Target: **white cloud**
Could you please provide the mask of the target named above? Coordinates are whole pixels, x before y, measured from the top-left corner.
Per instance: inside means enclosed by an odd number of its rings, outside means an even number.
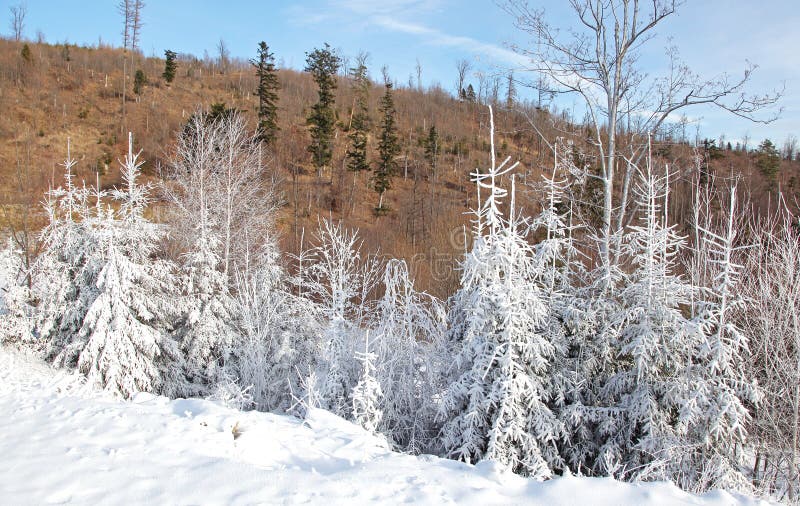
[[[372,26],[398,33],[417,37],[424,44],[443,46],[460,49],[478,56],[485,56],[491,61],[497,61],[517,67],[523,67],[529,62],[527,58],[499,45],[483,42],[468,36],[453,35],[408,19],[417,19],[443,8],[446,0],[334,0],[327,11],[311,10],[301,6],[293,6],[287,11],[293,23],[304,26],[334,21],[338,22],[355,23],[361,26]],[[352,14],[356,15],[355,21]]]
[[[336,7],[367,16],[393,16],[397,15],[414,16],[439,9],[443,3],[441,0],[382,0],[378,1],[374,0],[335,0],[332,4]]]
[[[470,37],[451,35],[419,24],[405,22],[384,16],[374,16],[371,22],[384,28],[397,32],[418,36],[429,44],[459,48],[469,52],[488,56],[496,60],[500,60],[506,63],[519,66],[525,65],[528,61],[526,57],[500,46],[479,41]]]

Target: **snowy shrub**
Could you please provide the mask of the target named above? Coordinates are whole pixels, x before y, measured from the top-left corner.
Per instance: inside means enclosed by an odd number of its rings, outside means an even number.
[[[436,363],[435,347],[444,335],[445,316],[440,302],[434,298],[415,290],[405,262],[400,260],[391,260],[385,265],[383,281],[384,294],[377,304],[371,347],[375,354],[375,374],[383,395],[380,405],[384,415],[378,429],[396,447],[412,453],[419,453],[430,449],[437,430],[434,423],[437,406],[432,403],[440,387],[437,375],[440,366]]]
[[[353,413],[354,420],[369,432],[375,433],[383,418],[383,411],[379,408],[383,395],[380,385],[376,379],[374,363],[377,356],[369,351],[369,340],[367,335],[365,342],[365,351],[356,354],[356,359],[362,364],[362,373],[359,381],[352,391]]]
[[[218,382],[211,387],[211,393],[208,399],[219,403],[230,408],[240,410],[246,410],[251,409],[255,404],[253,397],[251,394],[252,386],[243,387],[235,378],[228,374],[222,373]]]
[[[288,410],[294,403],[293,396],[302,391],[304,378],[315,370],[320,353],[319,336],[321,332],[320,308],[309,300],[289,293],[286,289],[282,273],[275,265],[267,262],[260,268],[252,270],[249,275],[241,274],[237,283],[236,310],[240,317],[240,337],[232,343],[225,369],[239,380],[239,384],[248,385],[257,409],[266,411],[277,410]]]
[[[322,346],[322,359],[319,366],[320,395],[326,407],[336,414],[348,418],[352,412],[352,391],[358,381],[360,368],[354,354],[363,346],[363,324],[366,318],[368,295],[377,282],[380,263],[376,258],[362,257],[361,244],[356,232],[344,229],[342,225],[324,219],[319,225],[316,234],[317,245],[307,254],[309,265],[302,273],[301,285],[305,293],[320,304],[326,324],[321,336]]]
[[[30,305],[30,291],[24,284],[22,278],[23,271],[21,258],[9,240],[8,246],[0,252],[0,343],[7,342],[17,343],[22,342],[31,343],[33,326],[32,315],[33,309]]]

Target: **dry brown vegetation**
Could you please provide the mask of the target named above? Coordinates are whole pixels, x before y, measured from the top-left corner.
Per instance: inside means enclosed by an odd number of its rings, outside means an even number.
[[[164,61],[128,53],[130,70],[123,116],[122,88],[124,52],[110,47],[83,47],[29,43],[29,58],[23,57],[23,43],[0,39],[0,184],[4,229],[29,235],[24,242],[35,255],[35,232],[44,221],[37,205],[48,186],[60,184],[61,162],[66,156],[67,138],[78,164],[78,176],[93,185],[97,177],[105,188],[119,182],[118,159],[124,151],[125,133],[131,130],[145,160],[144,173],[156,180],[167,165],[175,136],[193,112],[217,102],[244,111],[253,127],[256,122],[255,72],[246,61],[231,62],[224,71],[213,63],[182,55],[174,83],[167,85],[161,77]],[[460,102],[441,89],[398,88],[395,94],[402,151],[399,173],[386,197],[391,212],[378,218],[372,213],[378,198],[370,186],[368,174],[355,177],[345,169],[346,132],[354,98],[347,77],[340,77],[337,98],[339,125],[331,170],[316,172],[306,151],[309,139],[305,122],[306,110],[316,99],[316,87],[308,74],[289,70],[280,70],[279,134],[274,149],[263,155],[286,200],[278,222],[283,249],[296,253],[320,216],[338,218],[361,230],[366,250],[408,259],[420,288],[443,297],[456,287],[455,261],[464,249],[464,231],[469,232],[469,217],[465,214],[475,202],[475,192],[469,181],[469,173],[488,164],[489,149],[486,107],[477,104]],[[574,139],[577,151],[591,152],[584,138],[586,130],[564,114],[523,106],[512,112],[502,109],[496,114],[498,156],[520,159],[522,183],[534,183],[551,157],[529,120],[550,140],[558,136]],[[788,202],[795,202],[798,162],[782,160],[777,185],[771,185],[759,174],[751,154],[724,150],[709,163],[713,184],[722,184],[729,175],[741,175],[752,192],[752,200],[758,210],[768,209],[777,187],[789,193]],[[687,223],[692,181],[697,177],[692,146],[662,138],[656,147],[657,154],[679,169],[680,178],[671,208],[677,223]],[[432,124],[439,130],[441,155],[436,175],[425,160],[423,140]],[[535,192],[521,191],[517,202],[530,214],[539,210]],[[144,70],[149,82],[139,97],[132,93],[132,76],[136,69]],[[384,87],[375,85],[371,89],[370,104],[374,128],[378,122],[377,106]],[[579,192],[588,203],[583,213],[591,219],[592,187],[588,185]],[[370,150],[378,144],[370,138]],[[529,184],[517,184],[525,191]]]

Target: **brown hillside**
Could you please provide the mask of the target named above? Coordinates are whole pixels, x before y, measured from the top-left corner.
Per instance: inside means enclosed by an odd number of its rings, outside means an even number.
[[[60,185],[61,167],[69,137],[72,156],[78,160],[78,176],[93,184],[97,176],[105,187],[118,182],[118,159],[124,154],[126,131],[134,132],[135,146],[144,150],[145,173],[156,180],[166,164],[176,133],[195,110],[219,103],[244,111],[255,126],[256,80],[253,69],[245,62],[234,62],[224,71],[213,64],[188,57],[180,58],[176,80],[169,86],[162,81],[163,60],[130,54],[128,84],[123,107],[123,51],[107,47],[92,48],[29,43],[30,59],[23,58],[22,44],[0,39],[0,183],[4,225],[19,228],[26,210],[37,211],[42,194],[50,184]],[[488,114],[484,106],[456,101],[442,89],[418,90],[402,88],[396,90],[397,121],[402,142],[401,169],[386,197],[391,213],[377,218],[372,211],[378,199],[365,174],[355,179],[344,167],[348,120],[353,100],[348,78],[340,77],[337,98],[339,124],[332,170],[317,174],[306,151],[309,139],[305,123],[306,109],[316,101],[316,87],[308,74],[287,70],[280,70],[279,132],[274,152],[266,154],[272,176],[279,180],[286,204],[278,220],[284,249],[297,252],[305,229],[307,239],[319,216],[339,218],[360,229],[367,250],[407,259],[411,263],[420,287],[440,296],[451,292],[458,278],[453,268],[464,247],[463,231],[469,229],[467,213],[476,198],[468,173],[489,163]],[[568,135],[583,149],[585,129],[571,123],[566,115],[523,107],[523,113],[496,112],[498,157],[511,156],[522,161],[519,203],[531,213],[538,209],[535,195],[524,183],[535,182],[550,158],[525,116],[535,119],[537,128],[549,138]],[[752,190],[754,201],[763,208],[773,190],[755,168],[752,155],[723,150],[710,164],[714,174],[743,174]],[[435,175],[424,159],[422,141],[433,124],[439,131],[442,155]],[[675,166],[689,166],[693,151],[688,145],[664,140],[657,151]],[[795,192],[797,162],[783,161],[779,175],[779,186]],[[684,220],[689,187],[684,184],[683,194],[673,199],[673,210],[677,220]],[[138,97],[132,93],[132,74],[142,68],[150,82]],[[373,86],[370,97],[373,126],[379,123],[377,108],[384,86]],[[29,226],[32,230],[42,221],[33,214]]]

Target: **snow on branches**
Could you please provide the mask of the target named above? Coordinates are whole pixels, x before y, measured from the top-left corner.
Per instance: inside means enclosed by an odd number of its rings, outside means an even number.
[[[561,424],[548,405],[550,393],[550,375],[556,348],[547,336],[542,333],[548,310],[542,290],[535,282],[537,265],[532,247],[524,238],[524,221],[514,216],[513,177],[510,209],[506,218],[500,209],[506,191],[498,186],[498,178],[516,166],[506,167],[508,159],[499,166],[495,164],[492,120],[492,165],[485,174],[477,172],[472,176],[479,189],[487,189],[489,194],[476,211],[476,240],[462,264],[461,289],[453,296],[449,317],[450,323],[449,338],[455,358],[453,379],[443,396],[440,415],[444,421],[442,430],[443,444],[449,455],[471,463],[484,458],[494,460],[516,471],[539,478],[547,478],[560,459],[555,449],[561,432]]]

